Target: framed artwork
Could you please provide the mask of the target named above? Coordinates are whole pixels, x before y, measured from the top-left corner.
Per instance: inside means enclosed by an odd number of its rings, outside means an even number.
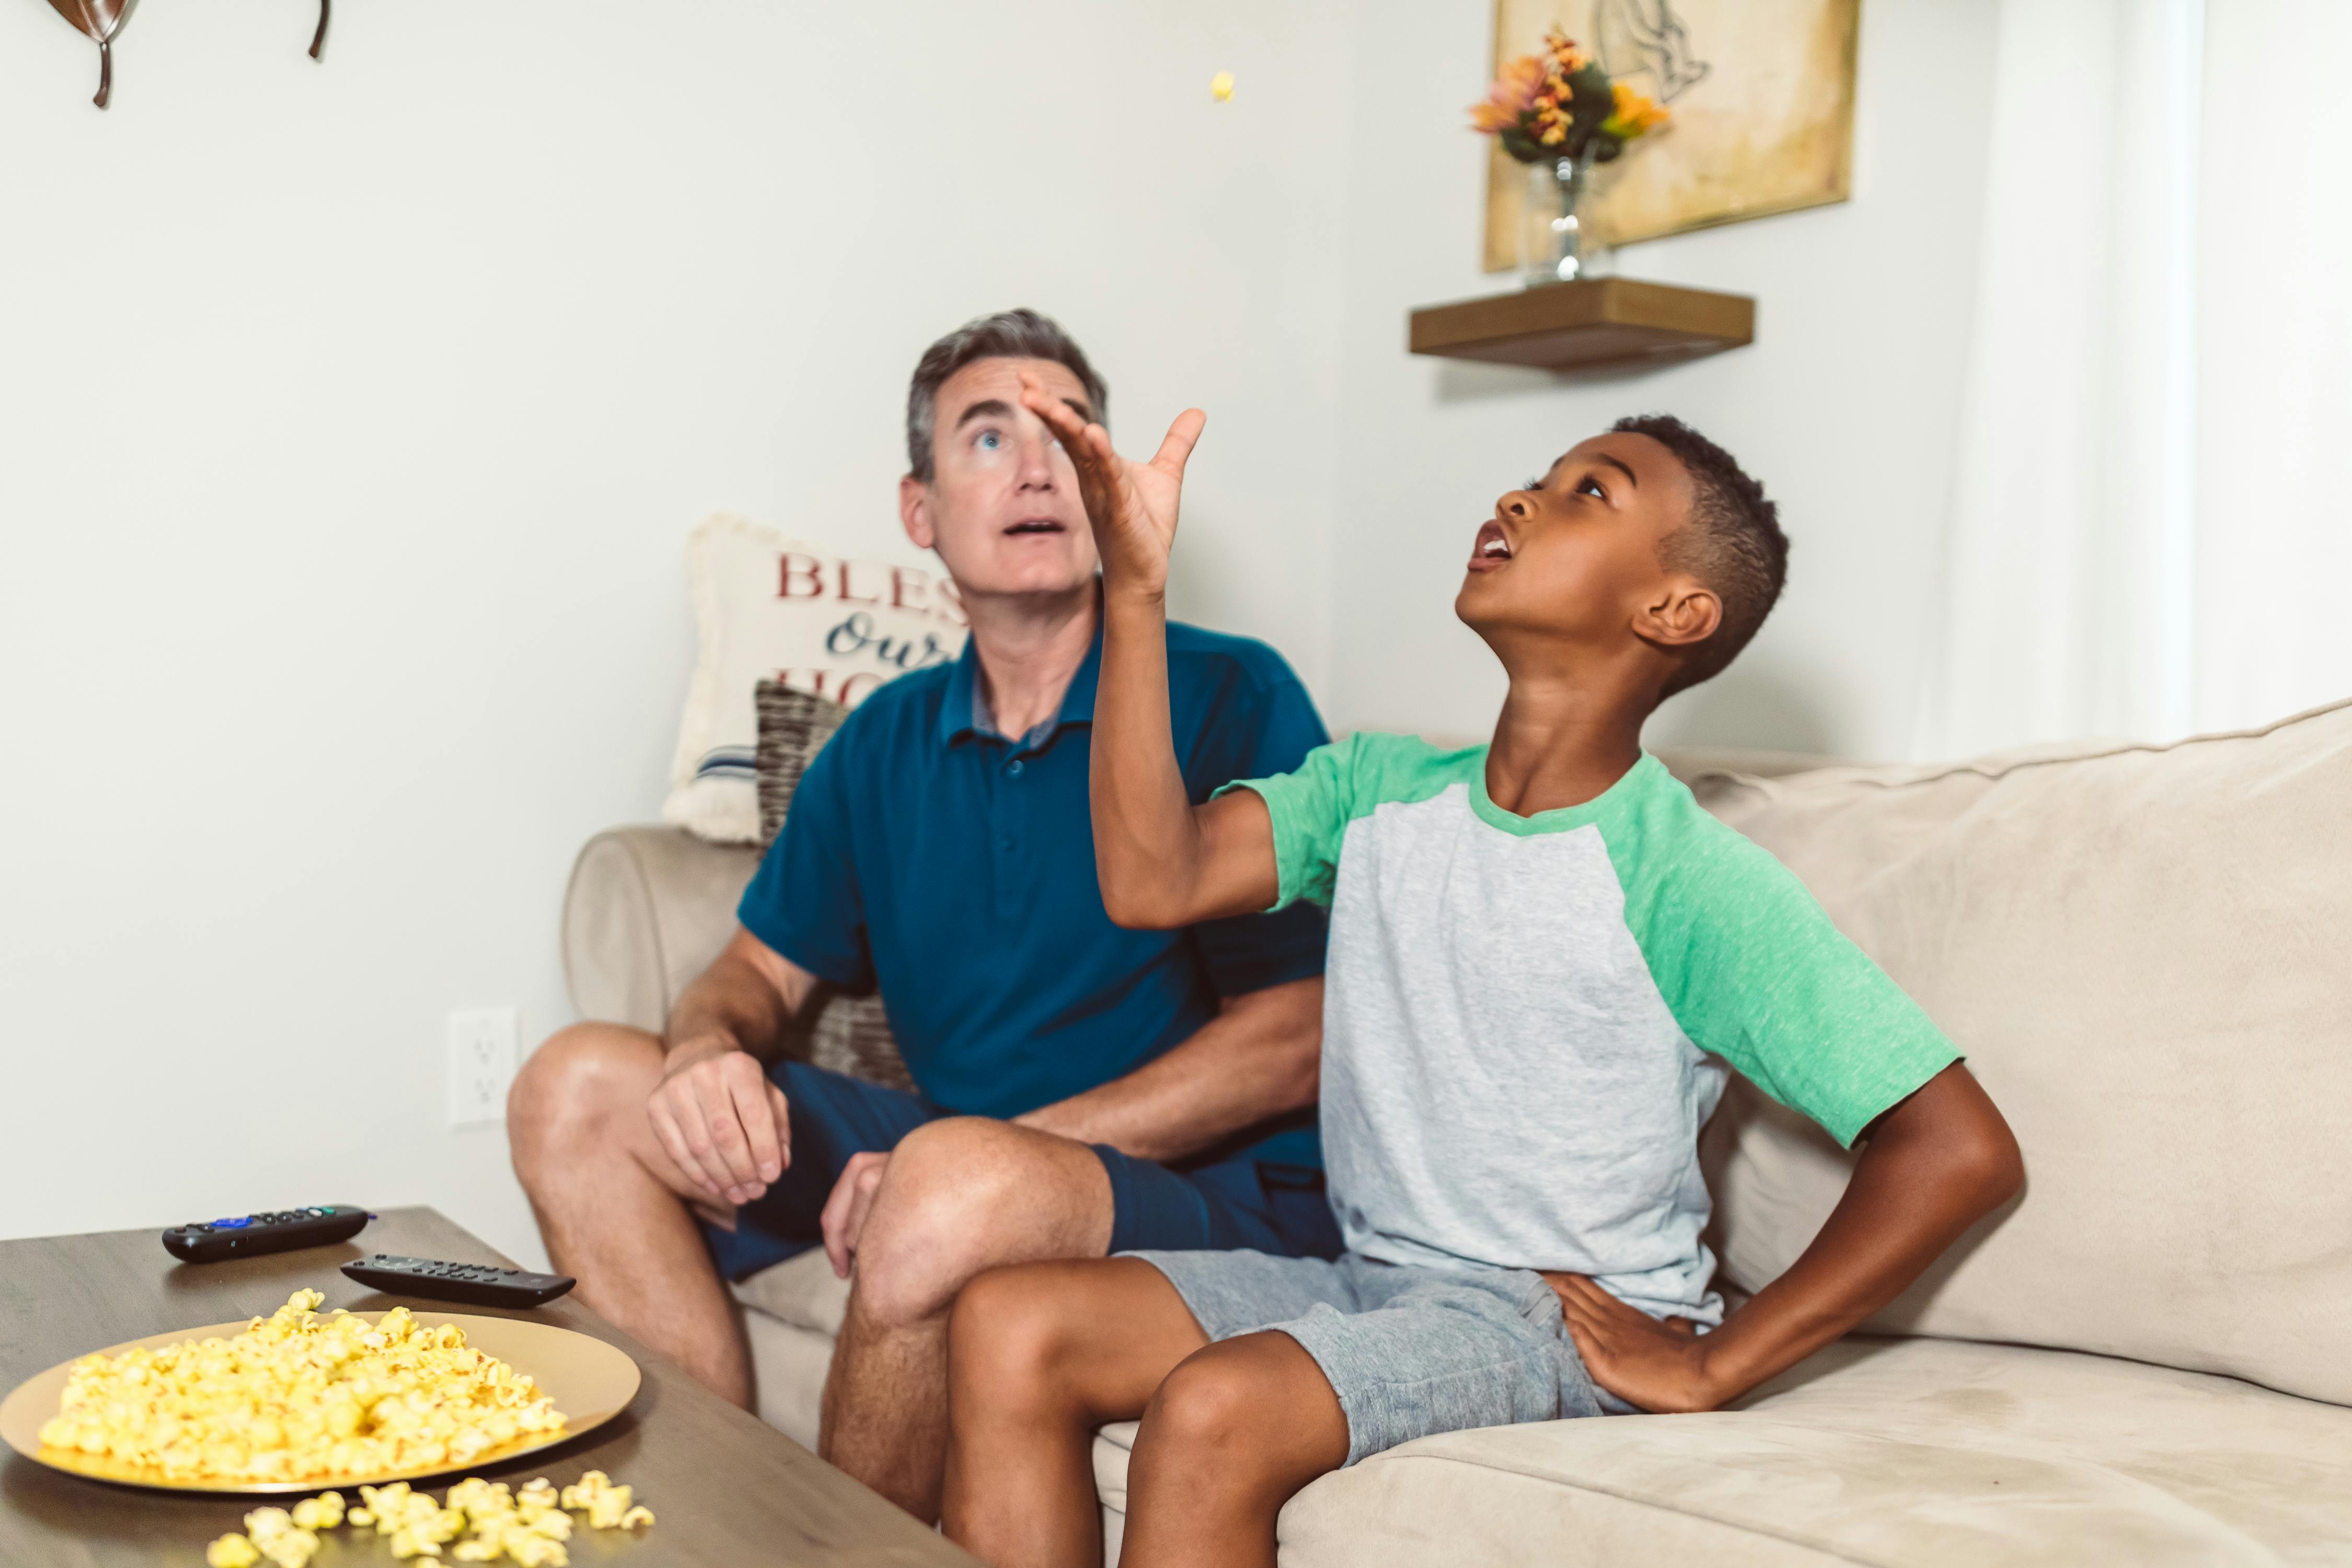
[[[1599,243],[1612,246],[1849,198],[1859,0],[1496,0],[1496,64],[1538,50],[1547,29],[1556,27],[1593,53],[1609,72],[1672,109],[1671,126],[1633,144],[1614,163],[1596,167],[1582,212]],[[1489,153],[1484,269],[1508,271],[1518,266],[1517,237],[1527,186],[1527,170],[1496,147]]]

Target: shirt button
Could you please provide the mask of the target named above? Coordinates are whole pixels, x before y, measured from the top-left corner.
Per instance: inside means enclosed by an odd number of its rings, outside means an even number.
[[[1013,849],[1015,841],[1010,835],[1000,837],[1000,848],[1008,851]]]
[[[1024,764],[1021,760],[1015,759],[1009,763],[1006,770],[1009,775],[1017,776],[1021,775],[1024,771]]]

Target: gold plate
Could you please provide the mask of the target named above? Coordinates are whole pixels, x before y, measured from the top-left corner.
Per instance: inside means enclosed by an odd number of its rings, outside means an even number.
[[[175,1479],[122,1461],[43,1447],[38,1430],[58,1412],[68,1373],[84,1356],[58,1364],[20,1384],[0,1405],[0,1438],[19,1454],[55,1469],[113,1482],[190,1491],[232,1493],[303,1493],[481,1470],[573,1439],[610,1421],[625,1410],[639,1387],[642,1373],[631,1357],[610,1344],[578,1331],[529,1320],[411,1310],[422,1325],[455,1324],[464,1331],[468,1346],[506,1362],[529,1376],[567,1418],[562,1432],[536,1436],[478,1455],[465,1464],[321,1477],[297,1482],[222,1483]],[[98,1353],[113,1356],[136,1348],[158,1348],[184,1340],[235,1336],[251,1326],[248,1319],[167,1332],[113,1345]],[[373,1322],[382,1311],[352,1314]]]

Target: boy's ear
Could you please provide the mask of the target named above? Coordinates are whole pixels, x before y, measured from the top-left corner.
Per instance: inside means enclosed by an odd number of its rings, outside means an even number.
[[[1716,593],[1696,578],[1685,574],[1669,574],[1659,591],[1636,614],[1632,626],[1636,634],[1655,646],[1670,648],[1686,647],[1706,641],[1722,624],[1722,606]]]

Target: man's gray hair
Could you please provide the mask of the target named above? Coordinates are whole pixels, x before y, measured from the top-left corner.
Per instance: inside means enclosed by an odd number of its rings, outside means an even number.
[[[1019,358],[1052,361],[1069,369],[1084,387],[1095,421],[1107,425],[1108,388],[1077,344],[1052,319],[1024,307],[975,319],[938,340],[924,352],[910,381],[905,429],[912,477],[928,484],[933,477],[936,402],[939,388],[961,367],[985,358]]]

